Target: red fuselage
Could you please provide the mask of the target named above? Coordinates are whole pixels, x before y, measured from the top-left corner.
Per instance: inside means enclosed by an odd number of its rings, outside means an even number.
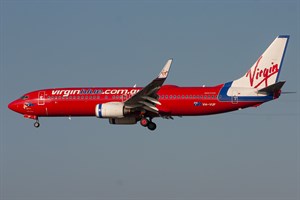
[[[227,112],[248,107],[260,105],[265,102],[278,98],[285,81],[278,81],[279,74],[289,38],[289,35],[279,35],[271,44],[246,73],[246,74],[238,79],[231,81],[212,87],[180,87],[173,85],[163,85],[168,75],[173,59],[168,59],[166,63],[156,78],[143,88],[128,87],[120,88],[57,88],[34,91],[26,94],[19,99],[12,102],[7,106],[12,110],[22,114],[27,118],[35,119],[34,127],[40,127],[38,117],[71,116],[95,116],[99,118],[108,118],[110,124],[135,124],[139,121],[142,126],[146,127],[150,130],[156,130],[156,124],[151,120],[155,117],[172,118],[172,116],[184,116],[207,115]]]
[[[23,115],[28,118],[58,116],[95,116],[95,108],[97,104],[101,104],[109,102],[123,102],[143,88],[126,88],[60,88],[40,90],[27,93],[25,95],[9,104],[10,109]],[[261,104],[261,101],[239,101],[238,98],[227,101],[220,101],[220,92],[224,85],[223,84],[213,87],[180,87],[172,85],[165,85],[161,87],[157,94],[160,105],[156,105],[161,115],[170,116],[185,116],[206,115],[227,112],[251,106],[255,106]]]

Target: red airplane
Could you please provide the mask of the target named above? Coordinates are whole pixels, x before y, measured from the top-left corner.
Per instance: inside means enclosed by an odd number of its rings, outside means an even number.
[[[172,60],[168,60],[162,70],[156,78],[144,88],[130,87],[126,87],[100,88],[96,87],[82,88],[58,88],[38,90],[24,94],[22,97],[12,102],[8,105],[9,109],[21,114],[26,118],[35,120],[34,127],[40,127],[39,117],[54,117],[63,116],[67,117],[76,116],[95,116],[99,118],[108,118],[110,124],[135,124],[139,121],[142,126],[146,127],[150,130],[156,130],[156,124],[151,120],[156,117],[160,117],[173,120],[173,116],[188,116],[207,115],[228,112],[250,107],[256,107],[268,101],[276,99],[280,96],[282,87],[286,81],[278,81],[280,71],[289,39],[289,35],[279,35],[271,44],[246,73],[246,74],[239,79],[215,86],[211,87],[202,86],[200,87],[181,87],[174,85],[163,85],[168,75]]]

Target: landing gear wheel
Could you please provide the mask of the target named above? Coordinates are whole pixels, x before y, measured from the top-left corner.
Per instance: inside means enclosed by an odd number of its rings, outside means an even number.
[[[40,124],[37,120],[34,124],[34,127],[37,128],[41,125]]]
[[[141,126],[147,127],[149,123],[149,120],[145,118],[142,118],[140,121]]]
[[[154,131],[156,128],[156,124],[152,122],[149,122],[147,127],[148,127],[149,130]]]

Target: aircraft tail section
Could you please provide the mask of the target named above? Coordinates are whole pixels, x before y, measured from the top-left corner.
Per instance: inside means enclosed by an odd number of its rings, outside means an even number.
[[[232,87],[236,87],[253,88],[259,89],[266,88],[278,82],[278,80],[283,61],[288,42],[289,38],[289,35],[279,35],[271,44],[246,73],[243,77],[232,82]]]
[[[281,81],[276,83],[275,83],[259,90],[258,91],[259,94],[264,94],[269,95],[267,94],[272,94],[280,92],[281,89],[285,83],[285,81]]]

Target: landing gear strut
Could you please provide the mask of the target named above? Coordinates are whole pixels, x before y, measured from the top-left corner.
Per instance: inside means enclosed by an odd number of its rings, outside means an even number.
[[[141,126],[146,127],[148,127],[149,130],[154,131],[156,128],[157,127],[155,123],[153,122],[152,121],[151,117],[149,121],[147,118],[143,117],[140,121]]]

